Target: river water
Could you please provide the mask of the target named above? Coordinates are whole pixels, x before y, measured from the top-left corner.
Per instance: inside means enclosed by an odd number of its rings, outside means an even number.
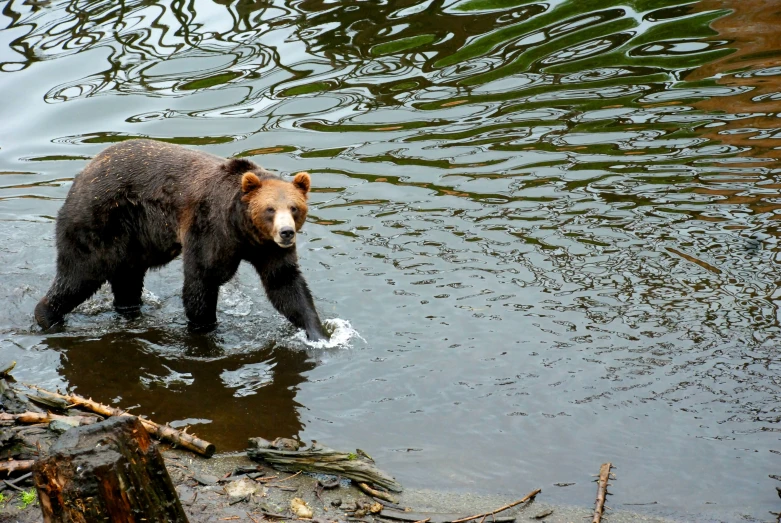
[[[0,2],[0,364],[17,360],[16,379],[75,391],[191,430],[227,451],[242,449],[250,436],[296,436],[344,449],[363,448],[408,486],[522,495],[539,485],[547,501],[584,505],[594,502],[592,476],[606,460],[619,467],[610,506],[692,518],[766,520],[780,506],[772,475],[781,473],[778,246],[781,85],[781,14],[771,3],[751,0],[565,0],[209,1],[11,1]],[[184,144],[224,156],[245,156],[284,175],[307,169],[314,179],[309,218],[298,250],[322,317],[336,321],[342,341],[325,348],[311,348],[266,302],[258,277],[245,267],[221,292],[218,330],[211,336],[188,336],[180,296],[181,262],[147,276],[143,318],[129,322],[114,315],[106,288],[69,317],[64,332],[44,336],[33,324],[32,311],[54,274],[54,218],[77,172],[106,145],[135,136]]]

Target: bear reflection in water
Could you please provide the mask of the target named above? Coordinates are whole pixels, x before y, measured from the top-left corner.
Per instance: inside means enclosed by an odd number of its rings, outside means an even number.
[[[58,215],[56,227],[57,275],[51,287],[35,308],[35,319],[44,330],[59,324],[65,315],[96,292],[105,281],[110,283],[114,297],[114,306],[120,313],[137,314],[140,308],[144,277],[147,269],[164,266],[181,253],[184,267],[183,303],[191,330],[199,332],[212,330],[216,324],[216,308],[219,288],[234,276],[241,261],[247,261],[256,268],[272,305],[295,326],[305,330],[309,339],[315,341],[327,339],[308,287],[299,269],[295,246],[296,236],[306,218],[310,178],[307,173],[299,173],[289,183],[245,159],[226,159],[180,146],[149,140],[129,140],[109,147],[97,155],[76,178]]]
[[[134,406],[133,413],[147,415],[156,422],[165,423],[186,420],[197,423],[190,431],[218,446],[220,452],[245,449],[248,437],[261,436],[268,438],[297,436],[305,430],[299,414],[303,407],[295,398],[309,371],[315,368],[316,362],[307,351],[281,347],[273,341],[249,351],[226,348],[217,335],[188,336],[180,331],[152,328],[133,332],[122,331],[107,333],[100,336],[48,336],[42,340],[43,347],[55,350],[61,355],[58,373],[75,393],[122,408]]]

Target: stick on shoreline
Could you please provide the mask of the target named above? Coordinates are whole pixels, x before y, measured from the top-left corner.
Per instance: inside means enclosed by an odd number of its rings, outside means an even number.
[[[540,489],[536,489],[530,493],[520,500],[514,502],[503,506],[493,511],[455,520],[450,523],[462,523],[476,519],[494,515],[500,512],[508,509],[523,503],[533,498],[542,491]]]

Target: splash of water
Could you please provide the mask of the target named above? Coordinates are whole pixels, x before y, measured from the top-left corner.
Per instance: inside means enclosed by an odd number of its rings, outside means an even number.
[[[358,338],[365,342],[366,341],[351,325],[349,321],[343,319],[336,318],[324,320],[323,323],[326,331],[330,336],[329,340],[315,341],[311,341],[307,339],[305,331],[300,330],[292,337],[297,341],[301,342],[309,348],[322,349],[339,348],[346,349],[350,349],[350,340],[353,338]]]

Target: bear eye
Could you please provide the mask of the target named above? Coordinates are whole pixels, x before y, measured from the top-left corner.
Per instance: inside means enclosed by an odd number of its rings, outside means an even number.
[[[266,210],[266,213],[268,214],[272,214],[276,211],[275,210],[273,207],[268,207]]]
[[[293,214],[297,213],[298,212],[298,208],[296,206],[292,206],[290,209]]]

